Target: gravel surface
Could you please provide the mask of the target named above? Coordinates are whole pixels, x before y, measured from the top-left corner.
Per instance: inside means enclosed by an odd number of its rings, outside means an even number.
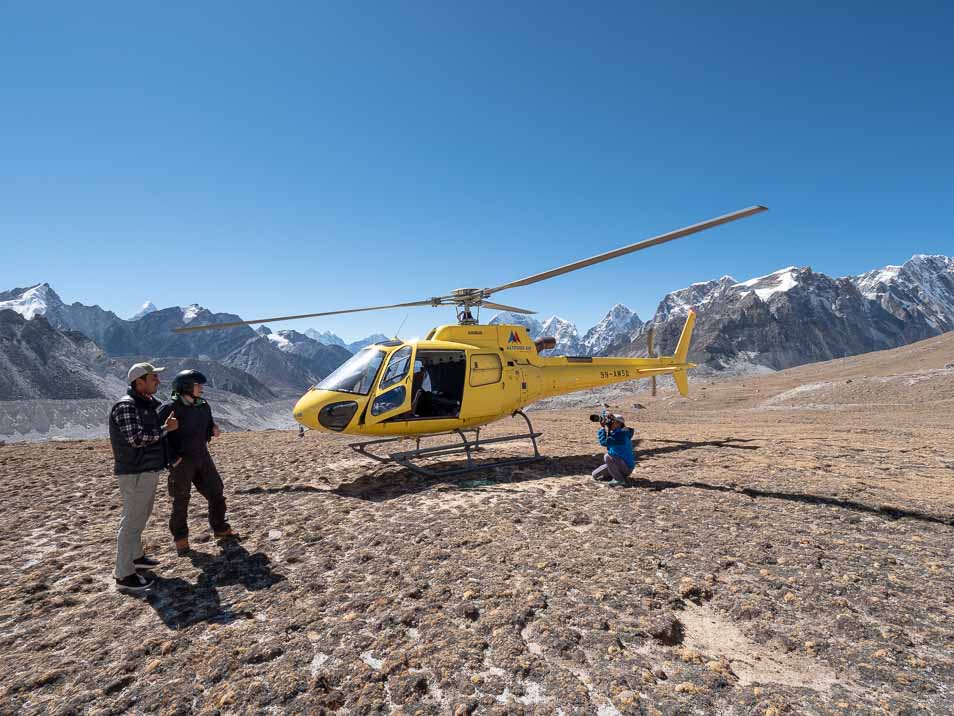
[[[954,574],[951,557],[954,532],[954,333],[901,349],[762,376],[693,386],[693,401],[636,393],[615,396],[641,438],[635,487],[611,488],[588,477],[602,457],[586,409],[532,412],[545,461],[466,476],[427,479],[353,455],[340,437],[279,431],[225,434],[212,448],[226,484],[230,519],[245,539],[220,546],[209,538],[201,496],[192,497],[193,556],[176,559],[166,527],[170,502],[161,488],[145,537],[163,563],[149,597],[125,596],[113,590],[111,572],[120,500],[105,441],[0,445],[0,709],[4,713],[274,713],[855,714],[954,714]]]

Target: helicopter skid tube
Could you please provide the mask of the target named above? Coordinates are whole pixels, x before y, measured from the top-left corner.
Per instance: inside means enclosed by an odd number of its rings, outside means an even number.
[[[480,439],[479,428],[465,431],[475,433],[474,438],[469,440],[462,429],[426,436],[433,437],[456,435],[462,441],[421,448],[420,438],[416,438],[417,446],[414,450],[391,453],[385,457],[369,452],[369,447],[393,443],[408,439],[400,437],[380,439],[348,444],[355,452],[382,463],[396,463],[420,475],[428,477],[440,477],[464,474],[493,468],[533,462],[544,458],[539,451],[536,439],[543,434],[534,431],[529,418],[521,411],[517,410],[511,416],[521,415],[527,423],[529,432],[520,434],[484,439]],[[529,439],[533,448],[533,456],[510,458],[485,461],[478,464],[474,462],[473,454],[489,444],[496,444]],[[417,465],[414,461],[424,458],[442,457],[462,454],[466,455],[467,467],[433,470]]]

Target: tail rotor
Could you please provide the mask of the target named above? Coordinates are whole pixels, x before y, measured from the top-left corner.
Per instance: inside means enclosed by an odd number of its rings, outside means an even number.
[[[648,357],[655,358],[656,354],[654,342],[655,326],[651,325],[648,330],[647,335],[647,347]],[[654,374],[651,378],[651,393],[652,397],[656,397],[657,393],[657,382],[656,377]]]

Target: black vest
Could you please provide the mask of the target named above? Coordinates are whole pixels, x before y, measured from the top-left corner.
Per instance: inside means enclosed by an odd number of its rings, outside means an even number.
[[[131,446],[120,430],[111,409],[109,423],[109,435],[114,458],[114,474],[120,475],[163,470],[167,465],[165,438],[138,448]],[[157,431],[161,429],[157,412],[160,402],[154,399],[147,400],[131,389],[118,403],[134,403],[143,428]]]

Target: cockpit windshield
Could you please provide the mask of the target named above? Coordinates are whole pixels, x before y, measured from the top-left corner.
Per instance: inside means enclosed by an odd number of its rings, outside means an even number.
[[[368,347],[360,351],[339,367],[315,387],[320,390],[336,391],[364,395],[369,393],[373,385],[375,377],[386,355],[383,351]]]

